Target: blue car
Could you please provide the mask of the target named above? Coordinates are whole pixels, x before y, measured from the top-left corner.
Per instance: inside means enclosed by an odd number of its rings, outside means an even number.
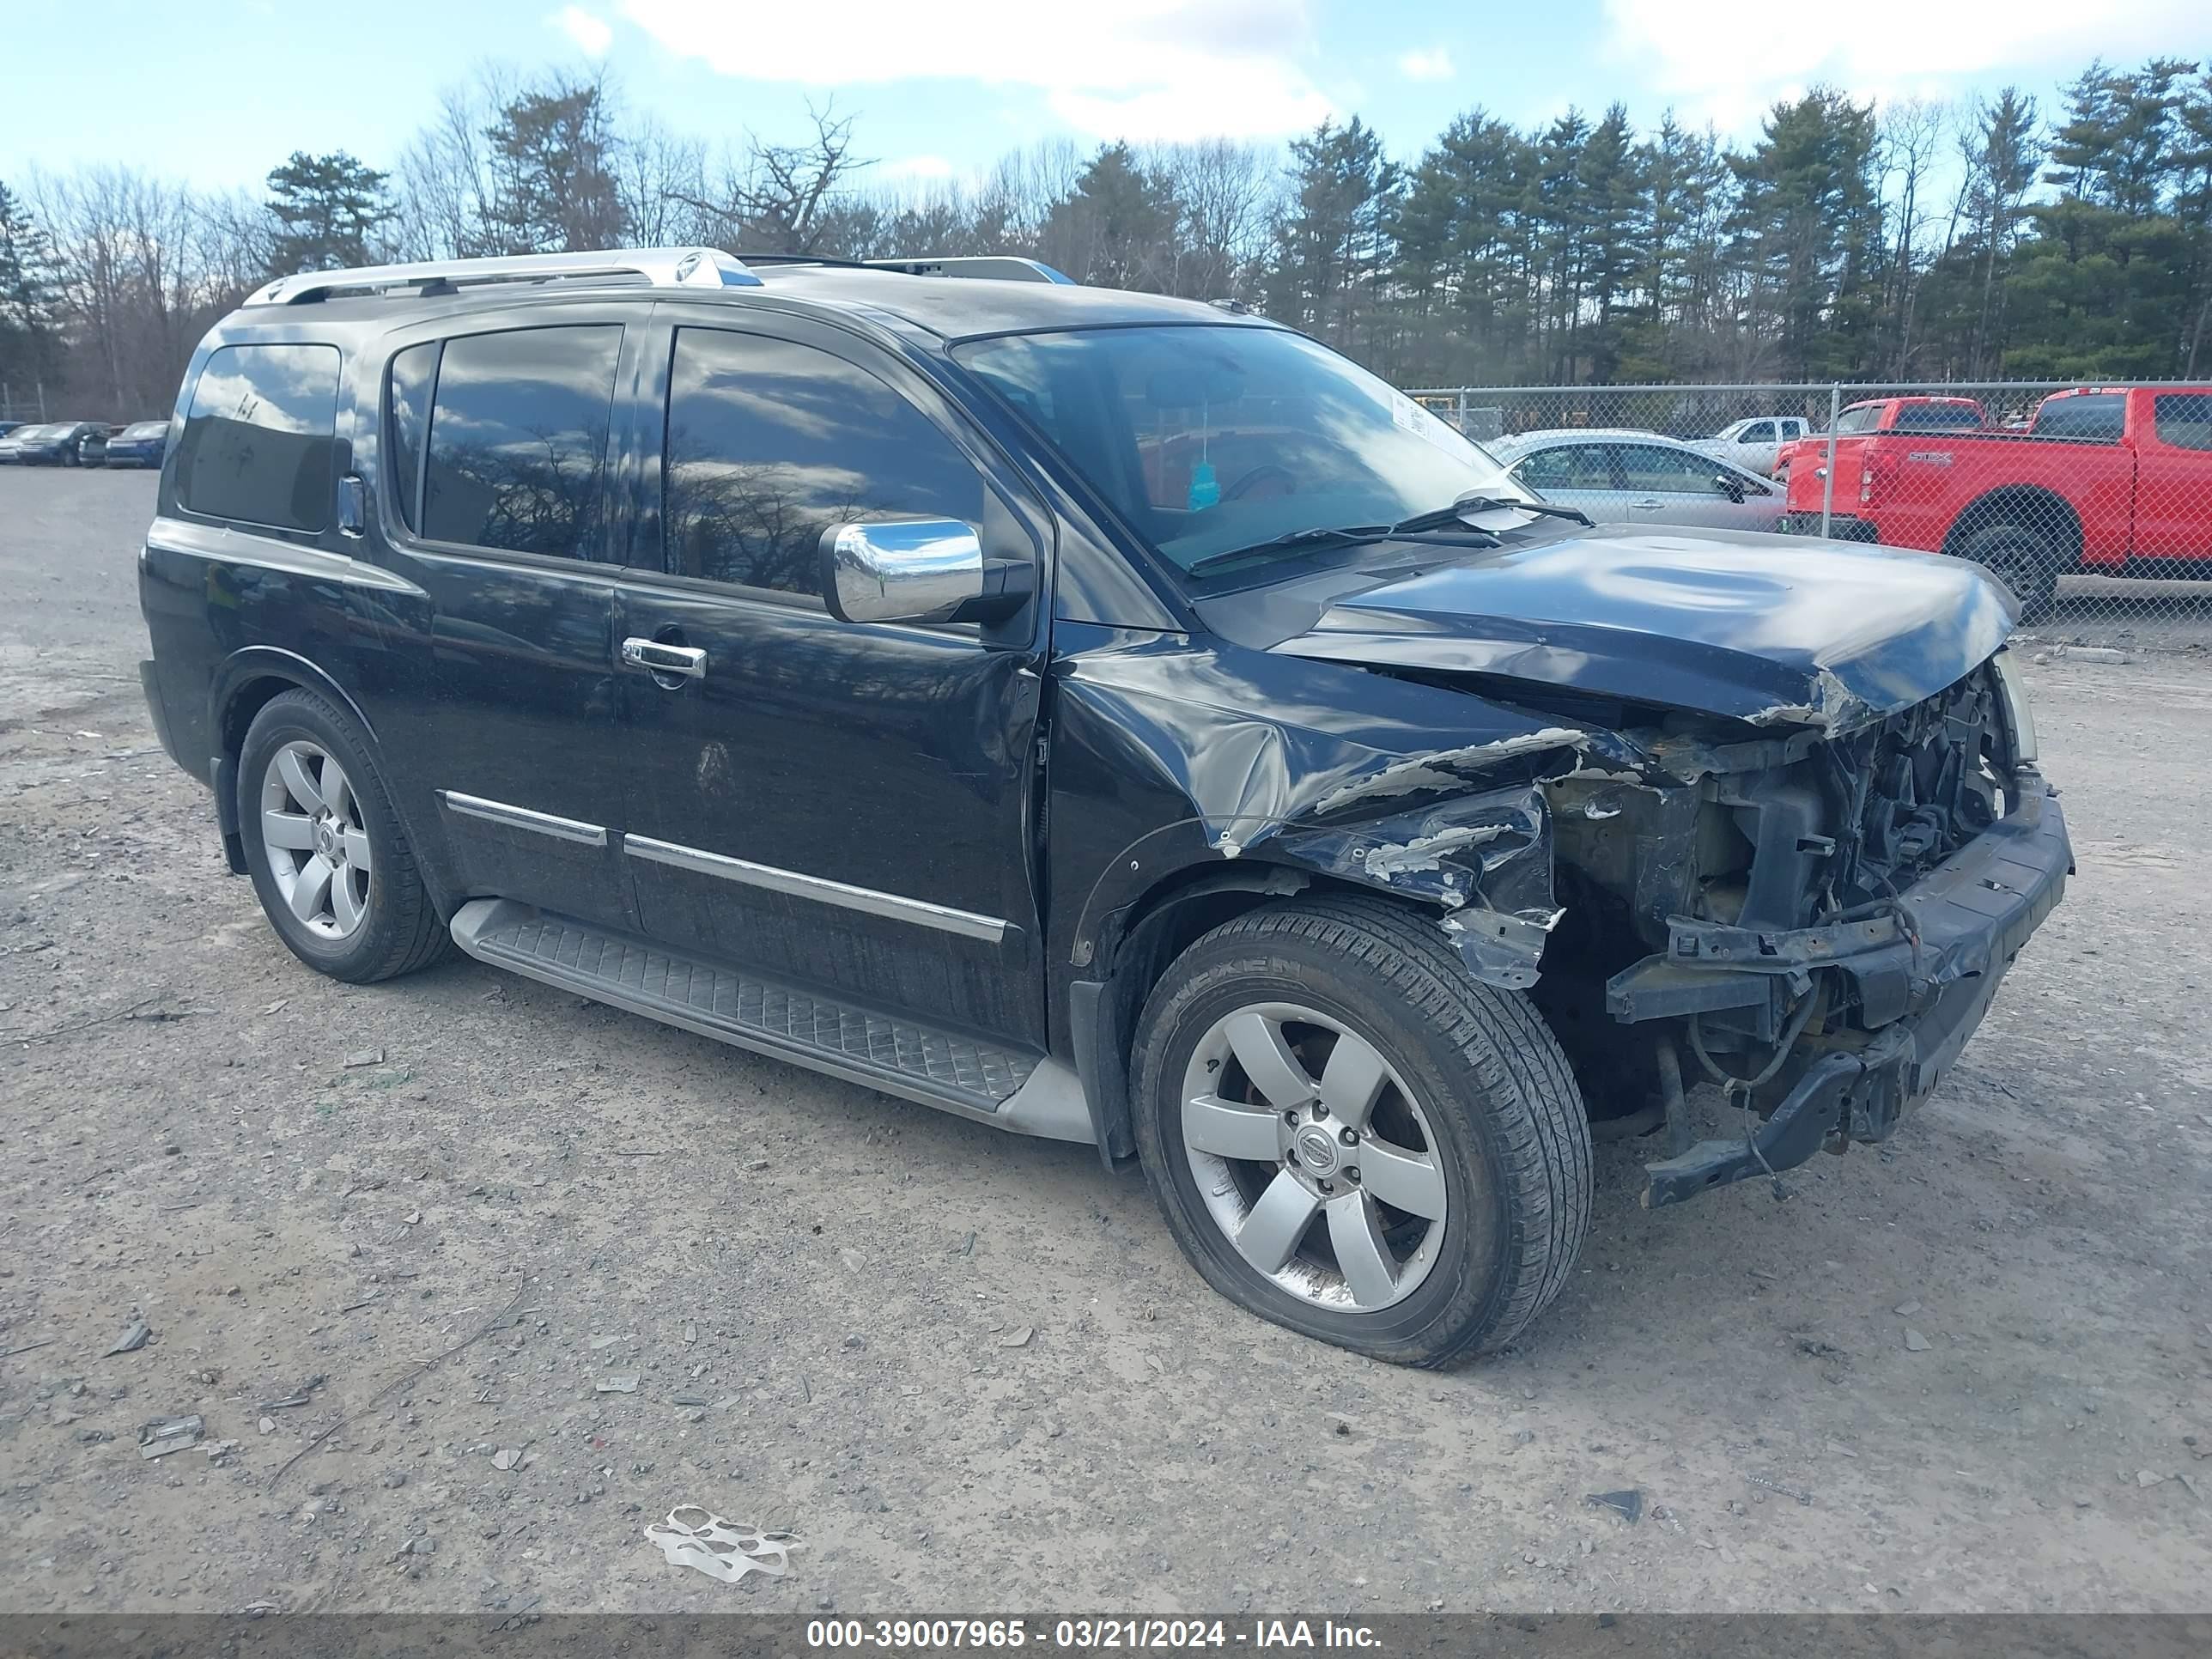
[[[96,466],[102,465],[110,428],[101,422],[68,422],[20,429],[7,439],[15,462],[23,465]]]
[[[104,464],[109,468],[160,468],[163,461],[170,423],[166,419],[131,423],[107,439]]]

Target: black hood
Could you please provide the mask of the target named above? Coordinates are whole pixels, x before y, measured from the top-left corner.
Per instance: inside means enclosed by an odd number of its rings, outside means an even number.
[[[1336,571],[1337,586],[1307,626],[1271,641],[1269,649],[1301,657],[1485,676],[1583,691],[1753,721],[1849,727],[1928,698],[1962,678],[2000,648],[2017,614],[2009,593],[1977,566],[1946,556],[1787,537],[1610,526],[1509,546],[1408,575]],[[1312,586],[1299,582],[1275,591],[1281,600]]]

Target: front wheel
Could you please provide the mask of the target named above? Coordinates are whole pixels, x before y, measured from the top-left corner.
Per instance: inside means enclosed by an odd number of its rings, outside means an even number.
[[[1177,1243],[1211,1285],[1244,1308],[1284,1326],[1382,1360],[1433,1367],[1504,1346],[1565,1285],[1586,1228],[1591,1186],[1588,1120],[1564,1054],[1527,998],[1476,983],[1434,922],[1386,902],[1347,896],[1271,906],[1230,921],[1193,944],[1155,987],[1141,1021],[1132,1072],[1136,1139],[1148,1180]]]

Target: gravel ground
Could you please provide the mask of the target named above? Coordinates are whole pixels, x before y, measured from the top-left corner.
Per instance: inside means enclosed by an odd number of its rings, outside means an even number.
[[[1206,1291],[1176,1253],[1141,1182],[1079,1149],[1022,1140],[678,1033],[464,961],[378,988],[341,987],[295,963],[222,865],[207,796],[159,754],[139,700],[133,550],[154,500],[148,475],[0,472],[0,1073],[1,1611],[472,1610],[1454,1609],[2201,1610],[2212,1607],[2211,1035],[2201,1017],[2212,799],[2212,666],[2180,650],[2030,662],[2050,774],[2065,788],[2082,871],[1939,1095],[1891,1145],[1797,1171],[1788,1202],[1751,1183],[1658,1215],[1638,1209],[1636,1152],[1601,1146],[1595,1224],[1575,1282],[1514,1352],[1443,1376],[1382,1368],[1246,1318]],[[798,1535],[790,1576],[727,1585],[665,1563],[641,1528],[686,1504]],[[200,1447],[142,1460],[140,1425],[187,1413],[204,1419]],[[1641,1491],[1637,1524],[1585,1504],[1588,1492]],[[108,1355],[136,1320],[151,1340]]]

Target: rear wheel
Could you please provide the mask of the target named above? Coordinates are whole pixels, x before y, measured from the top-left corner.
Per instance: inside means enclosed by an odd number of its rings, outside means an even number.
[[[1971,534],[1959,548],[1959,556],[1980,564],[2007,584],[2020,602],[2022,622],[2039,623],[2048,619],[2055,608],[2057,578],[2065,562],[2054,538],[2043,531],[2019,522],[2008,521],[1987,526]]]
[[[1385,902],[1346,897],[1268,907],[1223,925],[1190,947],[1156,986],[1142,1018],[1133,1068],[1136,1138],[1149,1181],[1180,1247],[1217,1291],[1262,1317],[1380,1359],[1431,1366],[1500,1347],[1516,1337],[1565,1283],[1587,1223],[1590,1176],[1587,1120],[1563,1053],[1526,998],[1476,983],[1433,923]]]
[[[349,714],[313,693],[295,690],[272,699],[257,715],[247,732],[238,767],[239,824],[250,874],[265,913],[284,944],[313,968],[343,981],[369,983],[410,972],[438,957],[448,944],[362,728]]]

